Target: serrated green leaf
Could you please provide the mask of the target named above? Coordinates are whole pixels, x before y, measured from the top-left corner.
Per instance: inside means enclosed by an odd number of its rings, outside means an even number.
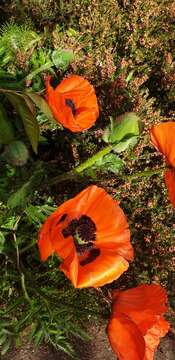
[[[119,153],[124,151],[128,148],[132,148],[133,147],[137,144],[138,140],[138,136],[133,136],[129,138],[120,142],[113,148],[114,152]]]
[[[9,100],[12,104],[23,120],[24,128],[33,148],[34,152],[37,153],[37,149],[39,137],[39,127],[36,118],[35,110],[33,104],[33,103],[27,95],[23,95],[13,92],[9,92],[6,94]]]
[[[124,164],[123,160],[118,157],[117,155],[113,154],[107,154],[97,162],[96,162],[95,166],[101,167],[103,171],[110,171],[116,174],[122,169]]]
[[[5,238],[2,232],[0,230],[0,255],[3,251],[5,242]]]
[[[55,66],[61,70],[64,71],[68,68],[69,65],[72,61],[74,57],[73,52],[72,50],[68,50],[56,49],[58,50],[54,50],[52,54],[52,60]]]
[[[21,206],[23,207],[26,202],[26,199],[28,194],[30,190],[30,182],[27,182],[18,190],[9,197],[7,204],[8,207],[12,209],[16,207]]]
[[[134,136],[138,136],[140,131],[139,126],[139,118],[135,113],[131,112],[130,113],[126,113],[120,116],[115,120],[114,121],[111,117],[111,123],[104,133],[103,138],[104,141],[108,143],[118,143],[127,137],[128,138]]]

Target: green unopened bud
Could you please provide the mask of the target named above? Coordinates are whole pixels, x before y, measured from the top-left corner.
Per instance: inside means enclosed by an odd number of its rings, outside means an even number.
[[[25,165],[28,159],[29,155],[28,150],[26,146],[23,142],[19,141],[13,141],[13,142],[6,146],[5,150],[3,155],[7,162],[13,166],[21,166]]]

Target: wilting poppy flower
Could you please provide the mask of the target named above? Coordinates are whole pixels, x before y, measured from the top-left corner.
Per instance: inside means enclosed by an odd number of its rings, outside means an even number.
[[[54,251],[62,260],[60,268],[71,281],[75,287],[79,288],[88,287],[99,287],[116,279],[125,271],[127,270],[129,265],[127,260],[132,260],[133,256],[133,250],[130,241],[130,233],[125,215],[117,202],[112,199],[102,188],[93,185],[80,192],[78,195],[62,204],[45,222],[40,231],[38,243],[41,258],[44,262]]]
[[[56,120],[60,123],[65,127],[69,129],[73,132],[79,132],[90,128],[95,122],[99,115],[99,111],[97,99],[94,88],[87,80],[80,76],[76,75],[73,75],[65,79],[54,89],[50,84],[51,77],[49,76],[46,81],[46,99],[51,109]]]
[[[151,130],[151,139],[154,146],[165,156],[167,163],[170,167],[170,169],[166,171],[165,172],[164,177],[166,185],[168,189],[168,192],[169,198],[173,206],[175,207],[175,122],[165,122],[167,123],[163,123],[153,126]]]
[[[160,342],[160,337],[165,336],[169,329],[169,324],[162,316],[167,310],[166,301],[167,303],[167,298],[166,291],[161,286],[154,284],[150,285],[143,285],[124,291],[117,290],[113,292],[113,301],[111,318],[110,318],[107,329],[109,340],[113,350],[120,360],[153,360],[155,352]]]

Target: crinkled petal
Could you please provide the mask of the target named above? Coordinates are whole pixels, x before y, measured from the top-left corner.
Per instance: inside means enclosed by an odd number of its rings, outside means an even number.
[[[146,350],[144,360],[153,360],[155,352],[160,342],[160,338],[165,336],[169,330],[170,326],[168,322],[162,317],[159,318],[159,319],[153,327],[149,329],[147,333],[144,337],[146,345]]]

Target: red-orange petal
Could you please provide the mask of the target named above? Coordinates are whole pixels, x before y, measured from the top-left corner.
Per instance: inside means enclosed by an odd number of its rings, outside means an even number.
[[[118,314],[118,317],[112,317],[109,321],[107,330],[108,336],[111,346],[113,350],[116,354],[119,360],[143,360],[145,353],[145,341],[139,329],[133,321],[128,317],[124,314]]]
[[[127,270],[129,265],[126,259],[132,259],[133,255],[133,251],[130,242],[130,234],[127,221],[123,212],[117,203],[107,194],[105,190],[94,185],[87,188],[73,198],[62,204],[46,221],[40,230],[38,243],[42,261],[46,260],[49,255],[54,252],[63,260],[60,268],[72,282],[74,286],[79,288],[92,286],[98,287],[117,279],[123,272]],[[86,215],[92,219],[96,227],[96,233],[97,241],[94,242],[94,248],[98,249],[100,254],[85,264],[81,265],[82,256],[77,254],[73,238],[71,235],[65,239],[62,232],[73,219],[79,219],[82,215]],[[108,209],[107,214],[105,209]]]
[[[100,287],[117,279],[128,269],[129,265],[127,261],[122,257],[117,254],[117,251],[112,251],[109,249],[101,249],[100,254],[95,260],[88,264],[83,266],[80,266],[79,270],[77,286],[75,286],[79,288],[90,287]]]
[[[84,212],[93,220],[96,225],[97,230],[96,233],[96,246],[104,249],[105,247],[108,248],[110,243],[110,248],[117,250],[118,255],[122,256],[128,260],[132,260],[134,256],[133,248],[130,242],[130,232],[128,223],[125,215],[123,211],[118,204],[117,201],[113,200],[111,196],[102,188],[98,188],[98,190],[94,196],[94,202],[87,202],[87,207]]]
[[[161,286],[154,284],[149,285],[141,285],[135,288],[130,289],[122,292],[118,291],[114,292],[114,300],[112,308],[112,313],[116,316],[121,313],[129,316],[137,325],[142,333],[145,334],[148,329],[157,321],[157,316],[162,314],[167,311],[167,295],[165,290]]]
[[[156,323],[149,329],[147,333],[144,337],[146,345],[146,350],[144,360],[153,360],[155,352],[159,344],[160,340],[160,338],[165,336],[169,330],[170,326],[168,322],[162,317],[160,317]]]
[[[151,140],[154,146],[165,156],[167,161],[171,166],[175,167],[175,122],[169,121],[171,122],[161,123],[156,125],[152,127],[150,132],[151,138]]]
[[[164,175],[165,182],[168,190],[168,195],[169,199],[173,206],[174,208],[175,206],[175,169],[171,169],[167,171],[166,171]]]
[[[77,132],[82,131],[91,127],[95,122],[99,115],[99,109],[96,95],[93,87],[87,80],[80,76],[76,75],[73,75],[67,78],[66,78],[57,86],[55,91],[51,86],[49,82],[50,78],[47,79],[46,84],[46,99],[57,121],[67,128],[69,128],[73,132]],[[74,115],[70,107],[66,105],[66,100],[71,100],[75,106],[76,112]]]

